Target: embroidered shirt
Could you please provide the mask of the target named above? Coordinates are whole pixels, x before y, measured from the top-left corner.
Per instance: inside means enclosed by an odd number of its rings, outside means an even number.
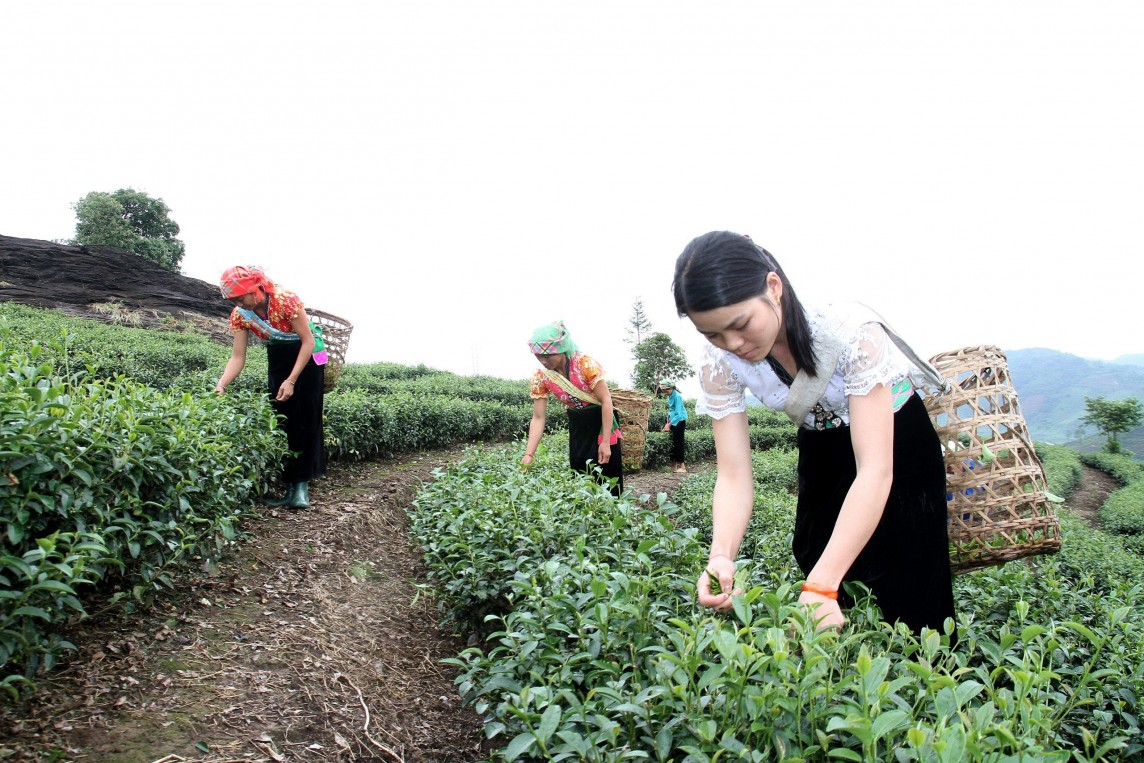
[[[800,426],[810,429],[829,429],[849,425],[849,396],[867,396],[879,383],[891,388],[895,413],[907,402],[915,389],[911,374],[914,368],[878,322],[862,323],[852,336],[844,338],[846,347],[833,370],[819,369],[819,374],[830,371],[832,375],[825,392]],[[705,350],[700,373],[701,392],[695,410],[718,418],[746,410],[746,393],[747,389],[766,406],[781,411],[785,405],[789,388],[777,375],[765,359],[757,363],[748,362],[731,353],[708,344]],[[818,311],[807,310],[812,336],[825,328],[830,308]]]
[[[300,298],[293,292],[275,286],[267,291],[267,306],[268,316],[267,321],[273,328],[286,333],[294,333],[292,322],[303,310],[304,306]],[[270,340],[270,335],[259,324],[244,317],[237,306],[230,314],[230,331],[248,330],[263,340]]]
[[[604,378],[603,370],[596,360],[583,353],[573,353],[569,364],[568,377],[573,385],[591,394],[595,384]],[[548,379],[543,370],[538,370],[530,380],[530,395],[532,399],[542,399],[550,393],[556,396],[559,401],[569,408],[581,409],[589,407],[591,404],[573,396]]]
[[[604,373],[597,361],[582,353],[577,352],[572,355],[569,364],[569,380],[578,388],[594,395],[592,388],[600,381],[604,379]],[[551,393],[568,408],[580,410],[593,405],[568,393],[557,384],[549,379],[543,370],[538,370],[530,380],[530,397],[535,400],[545,398]],[[613,445],[622,438],[622,431],[619,427],[616,414],[613,409],[612,426],[609,442]],[[597,441],[603,441],[602,432]]]

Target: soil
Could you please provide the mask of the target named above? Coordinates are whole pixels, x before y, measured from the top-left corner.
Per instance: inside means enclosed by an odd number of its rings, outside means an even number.
[[[1110,493],[1120,488],[1121,484],[1107,473],[1095,468],[1082,464],[1082,474],[1079,484],[1072,494],[1066,500],[1065,504],[1071,511],[1079,516],[1094,528],[1099,528],[1100,524],[1099,512],[1101,507]]]

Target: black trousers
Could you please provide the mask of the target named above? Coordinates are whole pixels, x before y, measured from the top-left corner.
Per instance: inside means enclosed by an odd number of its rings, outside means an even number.
[[[676,463],[681,463],[685,462],[685,442],[686,420],[682,420],[677,424],[671,425],[672,443],[672,451],[671,460]]]
[[[284,402],[273,401],[281,384],[290,374],[297,359],[300,343],[267,344],[268,358],[268,389],[275,411],[284,417],[279,426],[287,435],[289,447],[294,454],[287,456],[283,463],[282,480],[286,483],[304,482],[326,475],[326,454],[323,419],[325,366],[316,365],[311,357],[294,386],[294,395]]]
[[[887,622],[902,621],[917,633],[924,626],[941,631],[945,618],[954,616],[945,491],[945,470],[940,444],[921,399],[916,395],[894,415],[893,482],[881,521],[843,579],[862,582],[872,590]],[[827,430],[799,429],[798,498],[792,549],[802,571],[807,575],[820,557],[832,533],[843,502],[857,472],[849,427]],[[843,607],[853,604],[841,590],[838,599]]]
[[[602,425],[602,408],[598,405],[580,409],[568,408],[569,446],[570,465],[573,470],[589,473],[598,463],[598,446]],[[611,455],[608,463],[601,465],[602,476],[616,480],[610,491],[618,497],[623,491],[622,439],[611,446]]]

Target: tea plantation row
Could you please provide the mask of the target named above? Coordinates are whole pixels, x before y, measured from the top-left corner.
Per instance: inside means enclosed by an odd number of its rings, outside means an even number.
[[[800,576],[789,549],[796,456],[784,449],[755,454],[756,505],[739,566],[748,590],[728,616],[714,615],[694,604],[695,580],[706,557],[714,476],[709,472],[688,477],[672,503],[646,508],[630,499],[618,499],[566,469],[560,451],[547,449],[532,470],[520,470],[511,452],[474,452],[441,473],[418,497],[412,523],[445,612],[459,632],[476,634],[479,645],[457,658],[462,696],[486,718],[488,733],[506,743],[499,760],[1067,761],[1130,760],[1144,753],[1138,714],[1144,682],[1144,615],[1138,607],[1144,562],[1115,537],[1086,527],[1066,513],[1062,553],[972,573],[956,578],[958,644],[951,650],[947,636],[929,631],[920,638],[882,623],[873,601],[863,596],[842,633],[815,633],[795,604]],[[1075,454],[1056,452],[1049,459],[1064,476],[1052,479],[1052,491],[1066,495],[1080,468]]]

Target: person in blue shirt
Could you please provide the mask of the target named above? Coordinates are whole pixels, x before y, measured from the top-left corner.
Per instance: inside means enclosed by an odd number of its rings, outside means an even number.
[[[685,436],[686,424],[688,417],[682,396],[675,387],[674,382],[669,379],[662,379],[659,385],[661,391],[667,396],[669,421],[664,425],[663,431],[670,431],[672,435],[672,445],[671,466],[673,473],[686,473],[685,458]]]

